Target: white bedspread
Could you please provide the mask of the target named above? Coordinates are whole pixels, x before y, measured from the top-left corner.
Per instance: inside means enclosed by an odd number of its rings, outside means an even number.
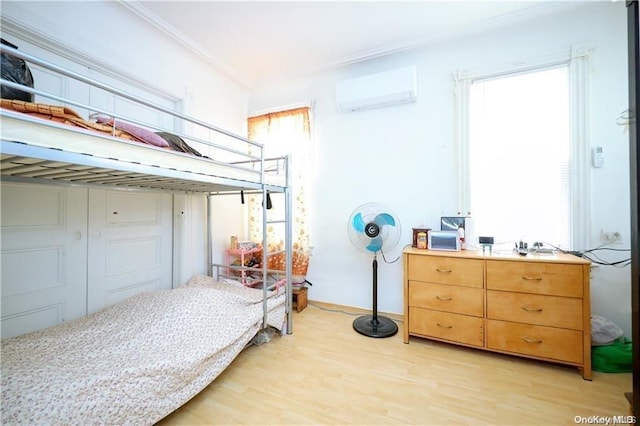
[[[41,424],[154,424],[197,394],[224,370],[261,328],[263,315],[262,290],[246,288],[238,284],[216,283],[211,277],[197,276],[180,288],[141,294],[83,318],[40,331],[2,341],[1,363],[2,379],[2,423]],[[268,300],[270,325],[281,328],[285,318],[284,295],[273,295]]]

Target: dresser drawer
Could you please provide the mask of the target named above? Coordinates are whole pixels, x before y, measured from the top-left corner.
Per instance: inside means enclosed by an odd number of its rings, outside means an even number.
[[[409,306],[418,307],[448,312],[483,317],[484,313],[483,293],[483,289],[477,288],[422,282],[420,281],[409,281]]]
[[[487,289],[544,294],[560,296],[583,297],[583,269],[581,265],[554,263],[517,261],[500,261],[486,260],[486,279]]]
[[[487,290],[487,318],[500,320],[504,320],[522,323],[541,325],[578,330],[583,330],[583,299],[552,296],[494,291]]]
[[[496,350],[545,358],[578,364],[583,363],[583,335],[581,331],[561,329],[549,327],[514,323],[510,322],[491,320],[487,320],[487,348]]]
[[[408,326],[411,334],[416,334],[438,338],[460,343],[482,347],[484,343],[483,330],[483,326],[484,320],[481,318],[463,315],[430,310],[414,307],[409,307],[409,322]]]
[[[452,284],[472,287],[483,288],[483,261],[478,259],[473,260],[441,256],[423,256],[417,255],[408,257],[408,280],[423,281],[444,284]]]

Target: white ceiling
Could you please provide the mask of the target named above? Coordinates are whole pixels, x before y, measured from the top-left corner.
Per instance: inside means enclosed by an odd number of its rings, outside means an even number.
[[[236,80],[249,87],[275,80],[327,69],[372,58],[459,35],[467,35],[534,16],[539,16],[577,4],[577,2],[533,1],[338,1],[149,1],[140,0],[121,3],[201,55]]]

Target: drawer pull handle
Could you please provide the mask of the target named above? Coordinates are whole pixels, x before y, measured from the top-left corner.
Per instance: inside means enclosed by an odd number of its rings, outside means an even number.
[[[450,325],[444,325],[440,323],[436,323],[437,326],[441,328],[449,329],[454,328]]]
[[[444,269],[436,268],[437,273],[438,272],[445,273],[450,273],[453,271],[449,269]]]
[[[522,276],[523,281],[524,280],[531,281],[542,281],[542,277],[534,277]]]
[[[522,340],[528,343],[532,343],[539,344],[543,342],[543,340],[541,339],[533,339],[526,336],[525,336],[521,338],[523,339]]]
[[[452,297],[440,296],[436,296],[437,299],[441,301],[451,301],[452,299]]]
[[[541,312],[544,310],[541,308],[533,308],[525,306],[524,306],[521,308],[525,311],[530,312]]]

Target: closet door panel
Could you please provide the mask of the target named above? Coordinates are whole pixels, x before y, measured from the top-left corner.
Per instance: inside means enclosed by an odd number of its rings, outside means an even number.
[[[171,288],[172,278],[172,195],[159,192],[91,189],[89,197],[89,235],[88,302],[88,311],[92,312],[144,291]]]
[[[3,182],[1,207],[2,221],[1,237],[2,337],[10,337],[51,326],[86,315],[86,266],[87,192],[85,188]]]

